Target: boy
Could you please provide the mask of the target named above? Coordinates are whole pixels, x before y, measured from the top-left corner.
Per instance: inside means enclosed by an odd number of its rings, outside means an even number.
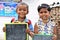
[[[18,21],[22,23],[23,22],[24,22],[28,23],[28,27],[29,26],[27,30],[26,31],[31,37],[33,33],[34,32],[30,32],[33,31],[33,28],[30,20],[26,18],[26,14],[27,15],[29,11],[28,10],[28,5],[24,3],[23,4],[22,2],[18,4],[16,10],[16,11],[18,15],[18,19],[16,20],[12,19],[11,22],[13,22]],[[6,30],[5,26],[3,29],[4,33]]]
[[[47,4],[43,4],[40,6],[38,6],[38,14],[39,12],[38,16],[39,14],[39,19],[37,23],[35,24],[34,29],[34,33],[37,34],[42,34],[42,33],[46,35],[50,34],[48,35],[50,35],[54,34],[53,38],[53,40],[56,40],[54,38],[56,38],[56,28],[54,24],[55,23],[51,21],[50,17],[50,13],[51,9],[49,5]]]

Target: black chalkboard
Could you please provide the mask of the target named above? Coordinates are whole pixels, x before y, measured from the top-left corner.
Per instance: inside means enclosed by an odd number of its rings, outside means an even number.
[[[25,24],[20,24],[16,23],[18,24],[13,23],[15,24],[11,23],[9,24],[4,25],[6,26],[6,40],[28,40],[27,35],[28,34],[24,31],[26,30],[28,26],[26,22],[26,24],[24,23]]]
[[[35,34],[32,40],[52,40],[52,35],[41,35],[37,34],[36,36]]]

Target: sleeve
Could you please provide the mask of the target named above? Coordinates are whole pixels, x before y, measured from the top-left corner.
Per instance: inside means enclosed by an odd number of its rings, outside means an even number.
[[[33,30],[34,32],[32,24],[31,25],[30,23],[29,28],[32,32]]]
[[[29,20],[28,22],[29,28],[31,31],[34,31],[31,21]]]
[[[14,22],[15,18],[12,18],[11,21],[11,23]]]

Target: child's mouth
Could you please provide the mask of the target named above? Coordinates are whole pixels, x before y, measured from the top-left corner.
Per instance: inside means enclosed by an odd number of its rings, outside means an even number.
[[[46,17],[47,16],[43,16],[44,20]]]

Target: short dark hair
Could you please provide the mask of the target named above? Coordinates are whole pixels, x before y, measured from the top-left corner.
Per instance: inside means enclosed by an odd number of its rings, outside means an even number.
[[[42,8],[47,8],[48,11],[51,11],[51,9],[49,5],[47,4],[41,4],[41,6],[39,5],[37,9],[38,11],[38,13],[41,9]]]
[[[26,3],[22,2],[18,3],[17,6],[16,11],[19,5],[26,5],[28,10],[29,7]]]

